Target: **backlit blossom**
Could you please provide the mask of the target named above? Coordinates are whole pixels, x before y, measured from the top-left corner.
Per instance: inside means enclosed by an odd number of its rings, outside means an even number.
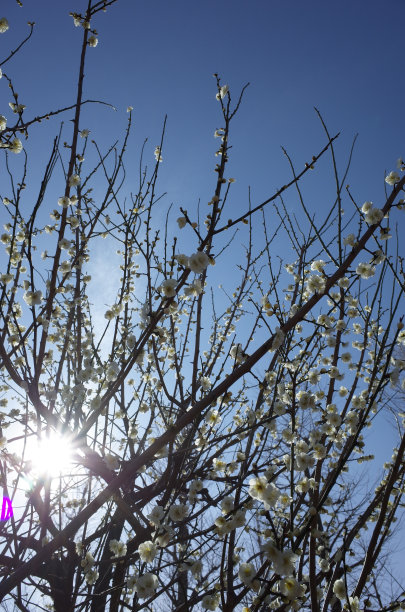
[[[392,170],[385,178],[385,182],[390,185],[394,185],[398,182],[400,181],[400,177],[398,173],[393,171]]]
[[[323,277],[316,275],[311,275],[307,278],[306,283],[306,288],[309,293],[321,293],[324,291],[325,285],[325,280]]]
[[[19,154],[22,151],[23,147],[20,139],[16,138],[14,138],[11,142],[11,143],[8,149],[11,152],[15,154]]]
[[[113,552],[115,557],[118,557],[125,556],[127,551],[127,545],[122,542],[115,539],[112,539],[109,543],[109,548],[111,552]]]
[[[158,579],[154,574],[150,573],[145,573],[136,580],[135,589],[139,598],[142,599],[148,599],[154,595],[158,585]]]
[[[357,267],[356,268],[356,273],[364,279],[367,279],[375,275],[375,267],[368,263],[359,263]]]
[[[155,148],[154,155],[157,162],[161,163],[163,160],[161,153],[161,150],[159,146],[158,146]]]
[[[103,460],[106,465],[110,470],[114,470],[118,469],[119,465],[119,462],[117,457],[113,455],[109,454],[106,454],[103,459]]]
[[[198,251],[190,256],[188,260],[188,267],[194,272],[198,274],[202,273],[207,267],[209,263],[209,258],[207,254],[201,251]]]
[[[0,131],[1,131],[5,130],[7,122],[7,119],[2,115],[0,115]]]
[[[372,208],[366,213],[365,218],[366,222],[370,225],[373,225],[378,223],[382,220],[384,215],[382,210],[378,208]]]
[[[151,541],[145,541],[138,546],[138,551],[141,561],[148,563],[152,563],[157,553],[157,546]]]
[[[94,48],[95,47],[98,45],[98,39],[96,36],[92,35],[88,37],[88,44],[89,46]]]
[[[65,196],[58,198],[58,204],[63,208],[67,208],[71,203],[71,201],[69,197]]]
[[[242,563],[239,567],[238,576],[241,581],[242,582],[246,585],[250,585],[253,579],[256,574],[256,571],[254,567],[251,563]]]
[[[174,297],[176,294],[176,289],[177,281],[174,279],[165,279],[167,280],[163,281],[160,287],[160,291],[165,295],[163,296],[170,298],[170,297]]]
[[[219,100],[223,99],[227,94],[229,90],[229,86],[227,85],[225,85],[221,87],[219,91],[216,95],[216,99]]]
[[[156,505],[152,510],[147,516],[148,520],[155,526],[159,526],[164,516],[164,510],[162,506]]]
[[[81,180],[79,175],[78,174],[74,174],[69,177],[69,186],[74,187],[79,185]]]
[[[339,579],[334,582],[333,589],[334,594],[341,600],[345,600],[346,598],[346,589],[345,584],[343,580]]]
[[[30,306],[37,305],[39,305],[42,301],[42,291],[38,290],[39,291],[26,291],[26,292],[23,296],[24,301]]]
[[[4,33],[9,29],[9,25],[8,20],[4,17],[2,18],[0,18],[0,33]]]
[[[218,608],[220,600],[220,596],[218,594],[214,595],[205,595],[202,600],[201,604],[203,609],[205,610],[214,611]]]
[[[175,505],[172,505],[169,510],[169,517],[170,517],[172,521],[177,522],[182,521],[188,514],[188,509],[187,505],[183,504],[179,504]]]

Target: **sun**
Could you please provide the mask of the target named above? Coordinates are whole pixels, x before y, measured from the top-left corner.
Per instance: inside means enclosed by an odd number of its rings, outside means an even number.
[[[71,464],[73,450],[69,438],[53,431],[40,439],[32,450],[30,459],[32,471],[39,476],[54,478],[62,474],[68,470]]]

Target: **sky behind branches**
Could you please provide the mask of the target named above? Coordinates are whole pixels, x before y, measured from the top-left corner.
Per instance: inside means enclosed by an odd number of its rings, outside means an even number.
[[[117,109],[95,103],[84,108],[80,128],[88,128],[102,150],[123,136],[127,122],[126,106],[133,105],[133,132],[127,152],[125,195],[137,190],[139,171],[139,150],[147,137],[144,160],[152,169],[154,148],[160,141],[164,117],[168,116],[159,185],[177,212],[180,206],[195,212],[199,198],[203,206],[211,199],[216,179],[214,130],[222,126],[213,73],[218,73],[235,101],[244,85],[249,82],[240,110],[231,127],[231,148],[228,175],[237,179],[229,202],[229,216],[234,218],[247,208],[249,186],[253,206],[269,196],[292,178],[281,145],[292,155],[298,170],[325,146],[326,138],[314,107],[319,109],[332,135],[342,132],[335,146],[343,169],[355,134],[359,134],[355,147],[352,168],[347,181],[358,204],[371,199],[379,208],[384,200],[386,171],[394,170],[397,158],[404,155],[405,91],[402,62],[405,7],[403,0],[278,1],[274,0],[121,0],[98,17],[94,24],[99,34],[99,46],[89,50],[85,72],[84,97],[107,102]],[[0,11],[9,21],[10,30],[0,38],[0,62],[28,32],[27,21],[36,21],[33,38],[2,70],[15,77],[14,84],[29,117],[74,103],[82,30],[74,28],[69,12],[84,12],[87,4],[84,0],[26,0],[20,9],[14,0],[2,0]],[[335,197],[329,153],[303,181],[312,212],[319,214],[329,209]],[[33,179],[42,172],[60,123],[58,119],[32,127],[30,141],[22,143],[29,153],[36,152],[30,157],[29,174]],[[0,113],[12,120],[6,80],[0,81]],[[72,113],[65,114],[62,140],[70,141]],[[300,215],[298,198],[288,198],[288,212]],[[390,453],[390,427],[384,430],[384,451]],[[343,207],[350,213],[354,210],[347,198]],[[56,187],[54,208],[61,192]],[[37,149],[39,133],[44,146]]]

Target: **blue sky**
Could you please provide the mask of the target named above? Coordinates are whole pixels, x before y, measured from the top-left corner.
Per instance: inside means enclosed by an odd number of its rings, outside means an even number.
[[[359,197],[365,199],[381,196],[384,173],[403,152],[405,86],[401,75],[404,5],[402,0],[377,1],[345,0],[339,2],[254,0],[155,1],[122,0],[96,17],[95,26],[99,33],[99,46],[88,55],[85,89],[90,97],[110,102],[117,108],[117,113],[100,106],[88,107],[84,115],[98,142],[109,143],[121,134],[126,123],[125,109],[129,103],[134,107],[134,146],[138,146],[148,136],[153,147],[158,143],[164,115],[169,114],[162,179],[172,198],[205,197],[212,166],[212,132],[220,121],[212,73],[218,72],[235,96],[248,80],[251,84],[233,130],[232,169],[243,193],[250,184],[257,198],[264,197],[276,186],[285,182],[288,170],[279,148],[283,144],[301,164],[324,143],[324,136],[312,107],[318,106],[332,133],[342,131],[339,148],[346,153],[355,133],[360,132],[354,160],[355,176],[359,177]],[[53,1],[25,2],[22,9],[12,0],[6,0],[1,9],[10,22],[10,31],[1,38],[0,58],[13,40],[17,42],[26,30],[25,21],[33,19],[37,23],[33,40],[5,67],[5,71],[20,75],[15,84],[21,99],[33,114],[73,102],[79,53],[80,31],[73,26],[69,11],[85,11],[86,1]],[[8,102],[8,90],[3,86],[0,90],[1,105]],[[57,124],[53,123],[51,130],[55,133]]]

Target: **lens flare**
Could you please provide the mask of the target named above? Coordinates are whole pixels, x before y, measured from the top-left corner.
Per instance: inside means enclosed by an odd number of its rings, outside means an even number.
[[[30,459],[32,471],[38,475],[52,478],[64,473],[69,469],[72,459],[72,448],[69,439],[57,433],[50,433],[39,440],[36,446],[32,451],[32,455]]]

